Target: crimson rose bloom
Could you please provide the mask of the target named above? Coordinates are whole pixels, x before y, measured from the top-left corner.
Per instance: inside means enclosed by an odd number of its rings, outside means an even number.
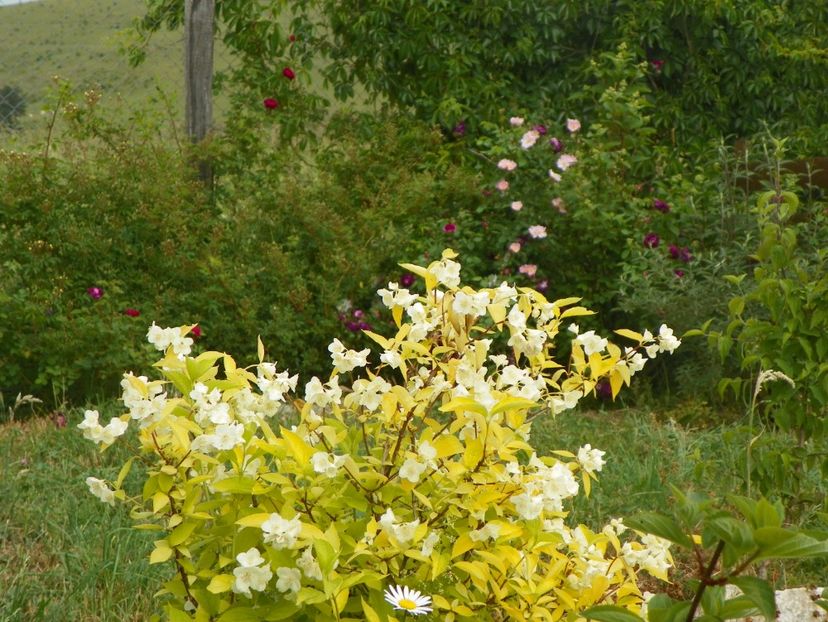
[[[263,102],[264,107],[269,110],[275,109],[279,107],[279,103],[276,99],[272,98],[266,98]]]
[[[291,68],[287,67],[285,67],[282,73],[284,77],[292,81],[295,77],[295,73]]]
[[[139,317],[141,314],[139,310],[132,308],[126,308],[123,313],[128,316],[131,317]]]

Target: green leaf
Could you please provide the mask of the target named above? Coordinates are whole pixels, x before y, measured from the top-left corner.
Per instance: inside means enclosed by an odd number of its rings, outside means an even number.
[[[192,622],[192,619],[189,614],[181,610],[176,608],[171,605],[167,605],[165,609],[169,622]]]
[[[626,609],[613,605],[600,605],[587,609],[580,614],[589,620],[594,620],[598,622],[642,622],[642,618]]]
[[[743,576],[730,579],[730,582],[741,590],[745,596],[768,621],[773,621],[776,617],[776,609],[775,592],[767,582],[756,577]]]
[[[224,612],[217,620],[217,622],[256,622],[261,620],[260,612],[251,607],[234,607]]]
[[[214,594],[218,594],[229,591],[234,583],[235,577],[230,574],[220,574],[213,577],[207,587],[208,591]]]
[[[213,488],[218,492],[224,492],[234,494],[251,494],[254,488],[256,482],[253,479],[241,476],[230,477],[214,483]]]
[[[780,558],[798,558],[828,554],[828,540],[819,540],[785,529],[768,527],[755,530],[754,536],[760,547],[760,553],[756,559],[757,561],[765,559]]]
[[[632,518],[625,520],[625,524],[630,527],[637,530],[653,534],[670,541],[685,548],[692,548],[692,540],[672,518],[652,512],[644,512],[638,514]]]

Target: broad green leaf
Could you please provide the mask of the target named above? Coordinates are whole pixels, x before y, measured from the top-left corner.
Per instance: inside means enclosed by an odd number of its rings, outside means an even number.
[[[270,515],[269,513],[257,513],[249,515],[237,520],[235,524],[246,527],[260,528],[265,521],[269,519]]]
[[[772,587],[765,581],[756,577],[744,576],[730,579],[730,583],[739,588],[747,599],[751,602],[768,621],[775,621],[777,608],[775,598],[775,593]]]
[[[652,512],[644,512],[636,515],[630,519],[625,519],[625,524],[631,528],[653,534],[668,540],[685,548],[692,548],[692,540],[672,518]]]
[[[237,476],[235,477],[229,477],[214,483],[213,488],[218,492],[224,492],[234,494],[251,494],[256,483],[253,479],[242,476]]]
[[[828,540],[817,540],[802,534],[798,534],[782,528],[767,527],[755,530],[754,536],[760,547],[760,553],[756,559],[758,560],[777,558],[797,558],[828,554]]]
[[[261,612],[252,607],[243,607],[234,607],[224,612],[217,620],[217,622],[257,622],[262,619],[260,614]]]
[[[192,619],[189,614],[177,608],[172,605],[166,605],[165,610],[169,622],[192,622]]]
[[[176,527],[169,535],[168,539],[170,546],[178,546],[188,539],[198,525],[195,521],[186,521]]]

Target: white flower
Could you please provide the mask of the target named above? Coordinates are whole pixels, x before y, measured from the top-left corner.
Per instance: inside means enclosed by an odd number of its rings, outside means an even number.
[[[589,356],[595,353],[599,353],[605,349],[608,343],[607,339],[601,337],[595,334],[592,330],[578,335],[575,340],[577,342],[582,346],[585,354]]]
[[[664,324],[662,324],[659,329],[658,344],[659,342],[659,352],[667,352],[671,354],[675,349],[681,345],[681,341],[676,338],[673,334],[673,330]]]
[[[533,225],[528,228],[528,232],[531,237],[535,239],[542,239],[547,237],[547,230],[545,226],[539,225]]]
[[[549,169],[548,173],[550,178],[555,182],[560,182],[562,178],[561,175],[556,172],[552,169]]]
[[[301,532],[301,520],[297,517],[287,520],[277,513],[272,513],[268,519],[262,524],[261,528],[265,535],[264,540],[265,543],[272,543],[275,549],[288,549],[292,548]]]
[[[308,578],[322,581],[323,577],[321,569],[312,552],[312,547],[308,547],[296,561],[297,565]]]
[[[510,207],[513,211],[518,211],[522,210],[524,206],[522,201],[515,201],[511,202]]]
[[[380,360],[391,367],[397,369],[401,368],[403,364],[403,361],[400,353],[395,350],[385,350],[380,356]]]
[[[465,315],[479,316],[486,313],[486,308],[489,303],[489,297],[488,293],[484,291],[472,294],[468,294],[462,291],[458,291],[455,296],[452,308],[455,313]]]
[[[277,589],[284,593],[297,594],[301,588],[301,571],[296,568],[279,567],[276,572],[278,577],[276,584]]]
[[[310,404],[320,408],[324,408],[333,403],[339,403],[342,393],[338,383],[338,377],[335,376],[324,386],[317,377],[313,377],[305,386],[305,401]]]
[[[576,389],[565,392],[559,397],[557,396],[553,396],[550,401],[553,414],[557,414],[565,410],[573,409],[583,395],[582,390]]]
[[[428,466],[412,458],[407,458],[402,467],[400,468],[399,473],[400,477],[413,483],[417,483],[427,467]]]
[[[578,461],[583,469],[587,472],[591,473],[596,471],[600,472],[605,462],[603,458],[606,452],[596,449],[592,449],[590,444],[587,444],[579,449],[577,456]]]
[[[439,534],[435,531],[431,531],[428,535],[424,540],[422,544],[420,553],[424,556],[428,557],[432,554],[434,546],[438,543],[440,538]]]
[[[502,159],[497,163],[497,167],[501,170],[512,171],[517,167],[517,163],[509,159]]]
[[[417,296],[411,293],[406,289],[401,289],[397,283],[389,282],[388,289],[380,289],[377,293],[381,296],[383,304],[390,309],[396,306],[406,308],[417,301]]]
[[[487,523],[485,526],[477,530],[470,531],[468,535],[472,541],[477,542],[484,541],[488,539],[495,540],[499,537],[501,528],[497,523]]]
[[[524,121],[523,117],[514,116],[510,118],[510,125],[513,127],[518,127],[523,125]]]
[[[509,327],[516,331],[523,331],[526,327],[526,317],[520,309],[518,305],[513,305],[507,317],[506,321]]]
[[[556,163],[556,165],[561,171],[565,171],[577,162],[577,158],[574,156],[568,154],[564,154],[559,157]]]
[[[568,327],[567,326],[567,330],[577,336],[580,332],[580,328],[578,324],[574,323],[570,323]]]
[[[659,343],[652,343],[652,344],[645,346],[645,351],[649,358],[655,358],[659,351]]]
[[[212,445],[219,450],[228,450],[238,445],[244,444],[244,437],[243,439],[244,428],[243,424],[236,422],[232,423],[218,425],[211,437]]]
[[[273,574],[266,562],[258,550],[254,547],[243,553],[235,556],[239,566],[232,571],[235,577],[232,588],[233,592],[243,594],[249,597],[253,596],[249,590],[264,591]]]
[[[393,606],[395,610],[400,610],[413,615],[422,615],[432,611],[431,604],[431,597],[423,595],[418,591],[409,588],[405,586],[391,586],[384,592],[385,600]]]
[[[641,354],[630,347],[625,347],[625,354],[627,365],[630,370],[631,374],[633,374],[643,369],[647,360]]]
[[[340,467],[344,464],[346,457],[323,452],[316,452],[311,459],[311,463],[315,472],[322,474],[329,478],[335,477]]]
[[[84,438],[95,441],[99,435],[102,428],[99,423],[99,414],[97,410],[86,410],[84,414],[84,420],[76,427],[82,430]]]
[[[535,130],[530,130],[522,136],[520,143],[522,148],[526,150],[532,147],[537,141],[540,136],[539,132]]]
[[[92,494],[97,497],[103,502],[113,506],[115,505],[115,500],[114,491],[108,487],[104,481],[93,477],[88,477],[85,481]]]
[[[419,526],[420,522],[417,520],[405,523],[398,523],[398,522],[392,510],[388,508],[385,513],[380,517],[379,523],[388,534],[392,536],[402,545],[406,545],[413,540],[416,530]]]
[[[437,449],[428,441],[422,441],[418,447],[418,455],[426,464],[428,466],[432,468],[436,468]]]
[[[352,385],[353,392],[344,399],[347,406],[353,407],[355,403],[372,412],[377,410],[381,405],[383,396],[391,391],[391,385],[381,377],[377,376],[370,381],[363,378],[356,380]]]
[[[335,371],[338,373],[345,373],[351,371],[357,367],[364,367],[367,363],[367,357],[370,351],[366,348],[358,352],[354,350],[346,350],[344,346],[338,339],[334,339],[328,348],[331,356]]]
[[[521,518],[525,520],[533,520],[538,518],[544,506],[544,499],[543,495],[532,495],[527,492],[524,492],[519,495],[515,495],[511,499],[516,511]]]
[[[460,275],[461,265],[449,259],[445,259],[436,263],[429,268],[429,271],[437,278],[438,282],[450,288],[456,288],[460,283]]]
[[[580,121],[576,119],[567,119],[566,124],[567,129],[570,133],[574,133],[580,130],[581,126]]]
[[[283,371],[277,374],[275,372],[275,364],[272,369],[268,364],[263,364],[259,366],[259,374],[257,380],[257,385],[264,396],[269,400],[275,402],[280,402],[284,401],[284,394],[290,391],[295,391],[298,378],[298,374],[290,377],[288,371]]]

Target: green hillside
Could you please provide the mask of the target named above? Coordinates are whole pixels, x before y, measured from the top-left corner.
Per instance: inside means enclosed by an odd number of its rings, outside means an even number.
[[[30,117],[37,114],[55,75],[68,79],[79,88],[100,87],[108,97],[119,95],[128,103],[143,103],[157,93],[158,85],[171,96],[175,106],[182,109],[183,59],[182,34],[163,32],[154,37],[148,49],[147,61],[140,68],[131,68],[119,50],[134,19],[142,14],[144,3],[134,0],[41,0],[33,3],[0,7],[0,86],[14,86],[22,91],[28,103],[27,112]]]

